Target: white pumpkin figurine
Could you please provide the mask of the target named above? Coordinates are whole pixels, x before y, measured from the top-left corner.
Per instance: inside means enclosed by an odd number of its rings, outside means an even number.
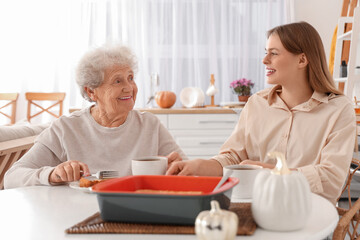
[[[204,211],[200,212],[196,219],[195,224],[195,230],[198,240],[233,240],[237,234],[238,226],[238,218],[236,214],[231,211],[223,210],[219,207],[219,203],[215,200],[212,200],[210,204],[211,204],[211,211]]]
[[[252,213],[256,223],[261,227],[268,230],[279,231],[289,231],[298,230],[304,227],[306,223],[311,210],[311,194],[309,185],[303,174],[297,171],[290,171],[287,166],[284,155],[278,152],[273,152],[268,154],[269,157],[277,159],[276,167],[272,170],[263,170],[256,177],[253,190],[252,209]]]

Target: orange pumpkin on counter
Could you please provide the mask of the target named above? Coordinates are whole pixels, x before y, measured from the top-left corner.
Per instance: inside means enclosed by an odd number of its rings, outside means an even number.
[[[168,91],[158,91],[155,96],[155,100],[157,104],[160,108],[170,108],[175,104],[176,100],[176,95],[174,92]]]

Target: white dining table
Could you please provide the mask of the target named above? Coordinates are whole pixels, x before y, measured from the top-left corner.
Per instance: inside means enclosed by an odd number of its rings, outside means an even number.
[[[37,186],[18,188],[6,190],[0,190],[0,239],[32,240],[89,239],[105,239],[158,240],[178,240],[197,239],[195,235],[155,234],[69,234],[65,233],[66,229],[82,221],[88,217],[99,211],[96,194],[92,193],[88,193],[71,188],[66,185],[61,186]],[[288,232],[282,232],[268,231],[258,227],[253,235],[249,236],[237,236],[236,239],[253,240],[251,239],[282,240],[302,240],[323,239],[332,233],[335,228],[338,221],[338,215],[334,206],[327,200],[315,194],[312,194],[312,211],[305,227],[301,230]]]

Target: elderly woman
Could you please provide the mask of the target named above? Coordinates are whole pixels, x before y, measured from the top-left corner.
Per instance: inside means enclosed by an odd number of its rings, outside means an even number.
[[[68,116],[63,116],[52,123],[50,127],[42,132],[36,140],[34,146],[17,162],[7,172],[4,180],[5,188],[10,188],[33,185],[54,185],[79,180],[82,176],[102,170],[118,170],[121,176],[131,175],[131,159],[138,157],[160,155],[168,157],[169,166],[172,162],[187,158],[167,130],[154,115],[150,113],[133,110],[138,90],[134,78],[137,67],[136,58],[128,47],[114,46],[104,46],[93,50],[84,55],[77,68],[77,82],[80,88],[82,96],[87,100],[96,104]]]

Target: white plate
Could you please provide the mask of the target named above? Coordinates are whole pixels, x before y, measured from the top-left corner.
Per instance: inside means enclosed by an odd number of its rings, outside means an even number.
[[[87,193],[91,193],[91,187],[81,187],[80,188],[79,183],[80,182],[77,181],[69,183],[69,187],[74,189],[82,191]]]

